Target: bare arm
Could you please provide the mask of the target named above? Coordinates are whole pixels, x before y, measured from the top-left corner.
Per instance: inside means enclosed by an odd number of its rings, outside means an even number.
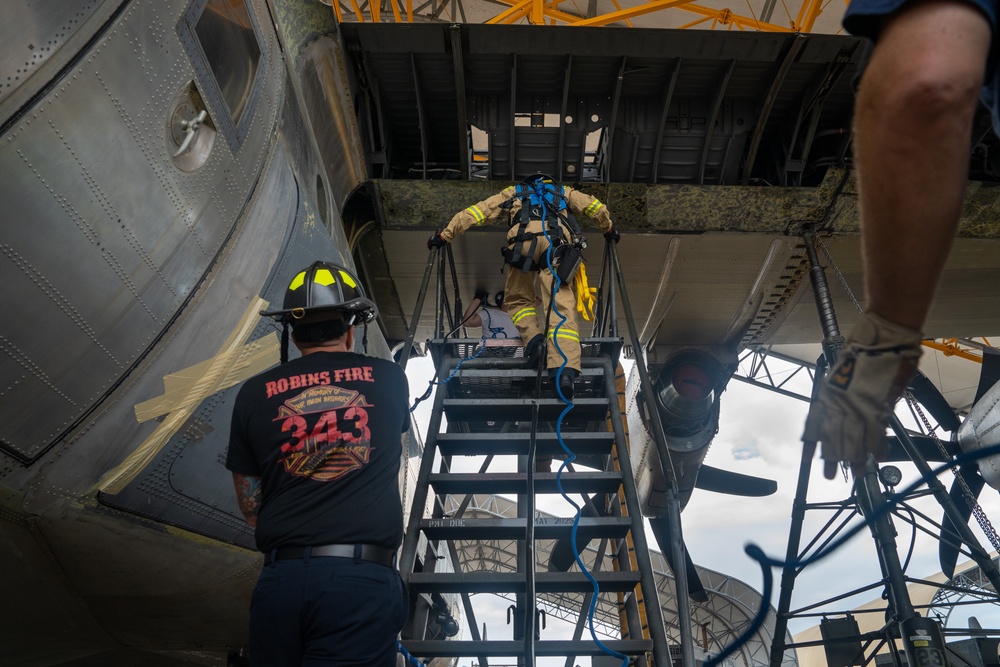
[[[463,315],[463,321],[466,327],[482,327],[482,318],[478,312],[481,302],[479,298],[473,298]]]
[[[238,504],[248,524],[255,527],[257,523],[257,516],[262,502],[261,477],[244,475],[233,472],[233,478]]]

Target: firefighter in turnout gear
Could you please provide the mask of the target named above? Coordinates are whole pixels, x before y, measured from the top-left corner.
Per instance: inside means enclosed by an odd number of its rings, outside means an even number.
[[[507,245],[502,251],[508,269],[504,291],[508,312],[524,343],[526,357],[537,363],[547,335],[550,342],[556,334],[559,348],[568,359],[559,384],[564,394],[571,399],[573,382],[581,370],[581,353],[574,276],[582,260],[580,252],[586,245],[574,216],[586,215],[594,219],[606,238],[617,242],[620,237],[613,224],[606,206],[596,198],[537,174],[463,210],[453,217],[445,229],[428,240],[428,248],[439,248],[470,228],[503,220],[508,224]],[[564,360],[554,344],[547,347],[546,367],[553,378]],[[555,298],[555,309],[549,307],[556,274],[560,279],[560,286]],[[536,308],[535,279],[539,278],[541,313]],[[548,265],[548,248],[553,245],[552,266]],[[549,315],[547,332],[543,324],[546,311]],[[561,320],[556,309],[567,319],[556,329]]]

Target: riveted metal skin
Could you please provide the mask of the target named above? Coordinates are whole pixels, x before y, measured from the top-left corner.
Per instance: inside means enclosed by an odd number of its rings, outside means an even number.
[[[274,321],[246,311],[259,298],[277,306],[294,273],[318,258],[356,270],[339,212],[364,179],[355,126],[346,117],[343,58],[329,9],[312,2],[213,3],[202,0],[134,0],[130,2],[10,3],[0,29],[8,50],[0,60],[0,194],[4,206],[0,237],[0,305],[4,310],[0,351],[0,596],[17,602],[0,626],[3,659],[19,664],[50,664],[93,654],[104,664],[192,664],[189,652],[198,651],[200,664],[220,664],[246,644],[246,613],[261,557],[253,549],[253,535],[236,506],[231,474],[223,467],[240,365],[276,332]],[[135,407],[159,396],[167,414],[139,423]],[[389,356],[389,348],[374,322],[367,330],[368,353]],[[212,60],[212,39],[226,44],[226,65]],[[321,97],[342,106],[311,107]]]
[[[368,352],[383,355],[405,334],[427,235],[456,212],[518,179],[511,167],[540,157],[511,140],[537,143],[565,182],[597,178],[599,166],[587,166],[584,137],[606,125],[614,128],[611,170],[580,188],[603,199],[624,235],[620,245],[653,367],[692,341],[730,360],[742,345],[817,340],[810,299],[802,299],[803,253],[797,235],[804,225],[819,226],[854,291],[861,291],[856,190],[843,160],[815,172],[807,186],[735,185],[769,170],[795,173],[809,155],[801,140],[772,155],[809,100],[801,93],[826,73],[833,56],[855,63],[856,40],[821,35],[788,59],[789,37],[711,37],[602,29],[600,41],[558,32],[548,44],[519,26],[493,41],[496,26],[337,27],[330,8],[311,0],[249,0],[210,5],[206,0],[116,0],[45,3],[14,0],[2,8],[0,71],[0,426],[0,597],[18,602],[0,625],[0,655],[21,664],[63,663],[89,654],[104,665],[185,663],[188,650],[206,653],[217,663],[246,643],[246,607],[259,561],[223,464],[236,386],[206,372],[218,360],[242,362],[276,330],[271,320],[243,317],[258,298],[276,307],[295,272],[319,257],[353,268],[381,313],[368,330]],[[982,313],[1000,313],[996,266],[1000,193],[993,183],[971,183],[945,288],[969,298],[938,300],[927,334],[982,335]],[[454,243],[462,292],[502,286],[499,257],[503,228],[475,230]],[[466,123],[488,128],[495,146],[510,148],[507,169],[479,169],[466,151]],[[564,128],[517,126],[506,115],[534,95],[547,96],[545,112],[572,118]],[[849,128],[849,66],[833,87],[820,127]],[[236,66],[214,67],[207,41],[235,33],[245,44]],[[767,96],[786,57],[795,94],[776,96],[766,123],[755,100]],[[135,407],[160,397],[169,411],[139,423]],[[755,170],[739,171],[756,132],[751,120],[762,126]],[[403,467],[404,504],[413,489],[413,470]],[[502,79],[495,96],[475,86]],[[406,451],[418,458],[421,444],[410,437]],[[469,95],[463,100],[451,89],[457,78]],[[668,158],[676,151],[689,155],[677,167]],[[550,73],[567,82],[552,91]]]

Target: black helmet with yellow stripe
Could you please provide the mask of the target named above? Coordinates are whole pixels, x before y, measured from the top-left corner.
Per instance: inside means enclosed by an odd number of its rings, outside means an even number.
[[[345,318],[347,326],[370,323],[377,315],[377,307],[366,295],[356,276],[344,267],[328,262],[316,261],[296,274],[287,288],[282,308],[274,311],[262,311],[260,315],[272,317],[280,321],[293,324],[307,316],[320,316],[326,313]]]

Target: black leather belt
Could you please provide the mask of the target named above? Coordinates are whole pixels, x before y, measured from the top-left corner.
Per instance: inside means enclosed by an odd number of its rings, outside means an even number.
[[[380,546],[364,544],[335,544],[326,545],[299,547],[292,546],[286,547],[280,547],[267,553],[264,564],[269,564],[275,560],[298,559],[309,557],[339,557],[372,562],[390,567],[394,566],[396,551]]]

